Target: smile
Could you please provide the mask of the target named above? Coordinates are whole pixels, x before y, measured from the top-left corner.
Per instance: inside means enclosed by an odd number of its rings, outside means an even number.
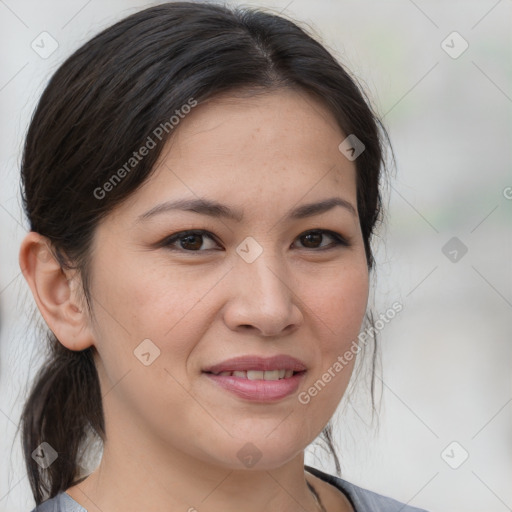
[[[265,371],[252,370],[246,371],[241,370],[239,371],[223,371],[219,373],[212,372],[212,374],[223,376],[233,376],[242,378],[250,380],[278,380],[292,377],[294,373],[299,373],[292,370],[280,369],[279,370]]]
[[[223,389],[237,396],[246,400],[264,402],[280,400],[296,392],[307,371],[280,370],[266,371],[248,370],[250,371],[235,371],[231,372],[227,371],[216,374],[209,372],[203,372],[208,378]]]

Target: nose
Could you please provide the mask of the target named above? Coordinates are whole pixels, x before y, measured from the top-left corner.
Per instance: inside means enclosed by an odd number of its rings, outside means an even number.
[[[229,286],[230,294],[224,312],[224,321],[231,330],[241,332],[249,330],[256,330],[262,336],[277,336],[292,333],[304,322],[300,306],[301,302],[293,285],[289,270],[275,258],[265,256],[265,250],[256,260],[250,263],[240,259],[230,273],[231,282]]]

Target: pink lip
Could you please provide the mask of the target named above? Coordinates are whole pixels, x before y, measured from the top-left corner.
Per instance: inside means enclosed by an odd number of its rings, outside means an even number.
[[[203,369],[203,372],[212,373],[219,373],[225,371],[247,371],[251,370],[268,371],[283,369],[287,369],[299,372],[306,370],[305,364],[297,358],[283,354],[270,357],[262,357],[255,355],[250,355],[233,358]]]
[[[280,400],[296,391],[306,372],[302,371],[293,375],[292,377],[271,381],[272,380],[250,380],[239,377],[231,376],[222,376],[211,373],[205,373],[206,376],[225,389],[233,393],[242,398],[253,401],[258,401],[262,402]]]

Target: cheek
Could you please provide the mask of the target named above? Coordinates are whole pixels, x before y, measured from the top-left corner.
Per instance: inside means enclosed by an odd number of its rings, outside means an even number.
[[[109,257],[109,262],[98,260],[95,281],[95,293],[100,304],[99,309],[107,324],[115,329],[120,329],[132,339],[151,337],[162,340],[169,331],[180,327],[180,320],[193,313],[208,285],[209,279],[192,274],[185,269],[162,264],[148,264],[149,257],[142,256],[129,259],[118,254],[118,258]]]
[[[307,292],[307,287],[303,288],[304,301],[310,308],[309,316],[313,326],[312,335],[317,345],[315,370],[305,384],[304,393],[299,398],[300,403],[312,408],[314,412],[310,409],[311,417],[317,416],[319,425],[326,421],[334,412],[348,385],[358,353],[357,338],[360,332],[367,306],[368,296],[368,271],[366,265],[353,265],[339,268],[328,277],[315,279],[315,293]],[[314,281],[308,283],[310,289]]]
[[[304,284],[302,293],[313,314],[313,318],[324,326],[325,332],[326,347],[333,345],[338,345],[342,342],[357,335],[361,326],[367,306],[369,286],[368,271],[364,264],[339,266],[332,272],[319,279],[309,281]]]
[[[136,418],[143,418],[155,424],[162,420],[162,411],[179,410],[188,417],[182,420],[188,424],[201,424],[200,407],[184,407],[190,400],[186,370],[187,359],[197,340],[201,338],[203,325],[199,320],[207,314],[201,299],[216,281],[205,277],[190,282],[190,278],[175,269],[165,272],[146,269],[140,264],[129,265],[119,260],[116,265],[103,265],[99,262],[95,282],[95,310],[97,321],[97,342],[99,354],[100,376],[104,390],[113,390],[106,393],[105,414],[111,418],[124,418],[127,413]]]
[[[219,280],[218,275],[204,273],[199,276],[197,270],[173,268],[167,265],[144,265],[138,260],[129,261],[118,258],[103,263],[98,259],[94,293],[96,298],[95,310],[97,321],[97,344],[106,380],[106,387],[110,388],[130,371],[129,380],[139,382],[130,399],[145,404],[144,393],[162,388],[164,382],[169,393],[163,393],[158,399],[166,403],[181,399],[182,390],[176,382],[187,383],[187,364],[191,352],[209,327],[206,295],[214,289]]]

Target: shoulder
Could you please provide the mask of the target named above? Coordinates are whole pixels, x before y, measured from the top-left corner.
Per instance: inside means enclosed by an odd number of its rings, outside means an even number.
[[[360,487],[337,477],[333,477],[337,480],[340,489],[345,491],[351,499],[355,507],[356,512],[424,512],[428,512],[423,509],[413,507],[389,497]]]
[[[328,482],[336,487],[346,495],[351,502],[355,512],[428,512],[423,509],[413,507],[387,496],[365,489],[338,477],[329,474],[312,467],[306,466],[307,470],[316,476]]]
[[[306,466],[307,470],[311,473],[334,486],[344,493],[349,499],[356,512],[428,512],[426,510],[410,506],[391,498],[360,487],[343,479],[329,474],[312,467]],[[67,493],[61,492],[53,498],[47,500],[34,508],[31,512],[88,512],[68,495]]]
[[[31,512],[87,512],[87,510],[82,507],[67,494],[65,492],[61,492],[54,497],[47,500],[42,503],[34,508]]]

